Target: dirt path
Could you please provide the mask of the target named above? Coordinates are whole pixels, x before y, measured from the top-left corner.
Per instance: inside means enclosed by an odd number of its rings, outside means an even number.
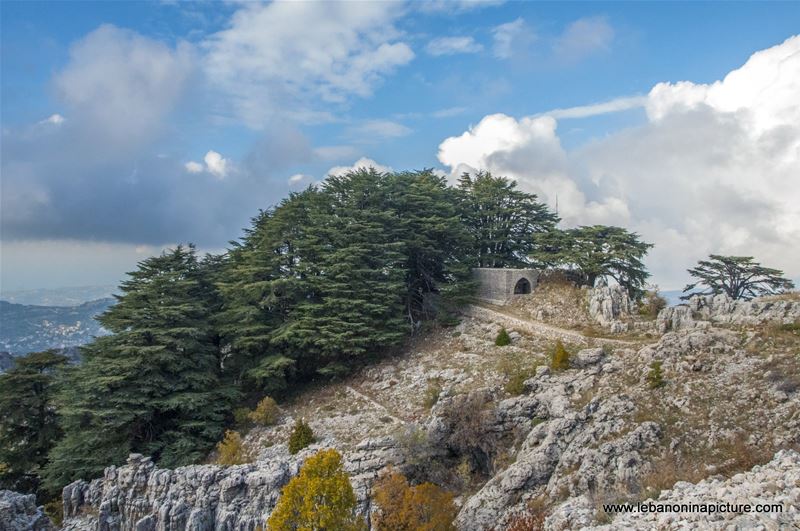
[[[539,321],[522,319],[498,309],[491,308],[477,304],[468,306],[462,311],[465,315],[483,320],[502,323],[507,328],[553,339],[558,339],[575,343],[575,342],[587,345],[593,343],[602,345],[625,346],[639,346],[640,342],[619,339],[587,337],[578,331],[562,328]]]

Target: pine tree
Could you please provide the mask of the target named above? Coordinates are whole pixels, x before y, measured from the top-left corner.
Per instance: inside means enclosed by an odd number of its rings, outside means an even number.
[[[58,487],[78,477],[93,477],[108,465],[121,463],[130,451],[154,456],[165,468],[196,462],[207,453],[220,438],[233,392],[219,383],[219,361],[215,334],[210,324],[210,313],[216,303],[213,289],[192,246],[178,248],[141,262],[121,285],[117,303],[97,319],[114,334],[99,338],[83,349],[83,363],[70,374],[59,397],[65,437],[51,452],[46,474],[49,486]]]
[[[67,358],[52,351],[45,351],[16,358],[14,367],[4,374],[0,374],[0,465],[0,487],[25,492],[35,492],[39,489],[41,468],[46,462],[47,454],[61,435],[53,402],[58,372],[66,366]]]

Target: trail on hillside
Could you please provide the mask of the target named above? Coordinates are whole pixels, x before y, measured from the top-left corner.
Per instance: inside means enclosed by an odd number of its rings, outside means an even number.
[[[481,303],[477,303],[468,306],[461,312],[465,315],[481,320],[498,321],[505,324],[507,328],[511,328],[531,334],[556,339],[587,344],[591,342],[619,346],[640,346],[641,342],[619,339],[595,337],[588,337],[579,331],[559,327],[532,319],[524,319],[501,310]]]

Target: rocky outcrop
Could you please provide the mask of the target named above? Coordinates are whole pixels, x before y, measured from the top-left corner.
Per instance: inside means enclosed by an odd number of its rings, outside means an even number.
[[[621,285],[595,287],[587,291],[588,308],[589,316],[602,326],[608,329],[613,333],[623,332],[628,330],[627,320],[631,318],[634,308],[626,290]]]
[[[283,444],[264,450],[255,463],[228,467],[212,465],[192,465],[171,470],[157,468],[148,457],[133,453],[125,466],[106,468],[104,477],[91,482],[77,481],[64,488],[63,501],[67,528],[75,530],[81,529],[125,531],[186,530],[226,530],[249,531],[263,525],[276,504],[282,487],[295,475],[306,458],[324,446],[317,444],[291,456]],[[391,463],[398,464],[402,456],[392,439],[366,441],[344,455],[346,469],[350,476],[359,504],[359,511],[365,515],[369,512],[368,494],[379,470]],[[82,517],[86,512],[95,515],[88,519]]]
[[[656,326],[659,332],[698,328],[706,328],[712,324],[721,325],[738,325],[753,326],[768,322],[783,324],[790,324],[800,320],[800,300],[783,299],[772,297],[757,298],[750,301],[738,300],[732,300],[724,294],[710,296],[694,296],[684,305],[666,308],[659,313],[656,322]]]
[[[0,530],[6,531],[54,531],[55,527],[50,520],[44,513],[41,507],[37,507],[35,496],[22,494],[7,490],[0,490]]]
[[[464,503],[456,522],[459,529],[470,531],[490,529],[504,521],[509,515],[524,509],[529,501],[540,495],[556,498],[566,495],[576,496],[596,490],[611,490],[630,485],[639,474],[644,463],[643,454],[659,442],[660,426],[653,422],[644,422],[632,428],[626,419],[636,407],[629,396],[617,396],[604,400],[595,399],[580,409],[572,408],[571,397],[592,388],[592,380],[602,372],[616,370],[613,363],[598,365],[602,358],[597,351],[584,353],[590,369],[574,374],[553,374],[544,366],[526,384],[531,391],[530,396],[500,405],[499,410],[513,409],[524,417],[529,430],[516,454],[515,462],[494,477]]]
[[[774,507],[765,511],[744,513],[729,511],[721,511],[711,514],[698,511],[654,512],[634,512],[617,514],[611,524],[587,528],[599,531],[610,531],[614,529],[657,529],[661,530],[708,529],[800,529],[800,454],[791,450],[780,450],[770,462],[762,466],[757,466],[748,472],[737,474],[728,479],[710,478],[695,484],[680,481],[670,490],[663,491],[656,500],[650,499],[643,502],[645,504],[664,507],[684,504],[750,504],[754,511],[756,505],[780,505],[780,510]],[[564,509],[560,508],[547,520],[547,529],[565,529],[556,525],[568,515],[576,513],[574,502]]]

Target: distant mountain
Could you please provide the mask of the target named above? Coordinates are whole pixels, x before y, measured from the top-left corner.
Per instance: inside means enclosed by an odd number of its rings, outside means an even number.
[[[108,332],[93,318],[105,310],[116,301],[112,298],[105,298],[70,307],[25,305],[0,301],[0,351],[6,351],[15,356],[48,349],[79,346],[91,341],[94,336],[106,335]]]
[[[60,288],[2,291],[0,295],[0,299],[12,303],[28,305],[51,306],[76,306],[88,302],[111,297],[113,293],[117,292],[117,288],[112,285],[97,286],[65,287]]]

